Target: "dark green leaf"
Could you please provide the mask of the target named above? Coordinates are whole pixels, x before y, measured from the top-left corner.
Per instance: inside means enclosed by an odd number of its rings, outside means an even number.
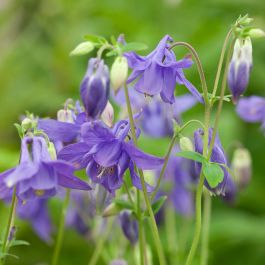
[[[219,164],[213,163],[204,163],[203,166],[202,171],[203,169],[203,173],[207,181],[211,188],[214,188],[218,186],[218,184],[222,182],[224,178],[224,173],[222,169]]]
[[[181,157],[196,161],[202,163],[206,162],[206,160],[202,155],[202,154],[196,152],[188,151],[179,151],[181,152],[177,152],[176,155]]]

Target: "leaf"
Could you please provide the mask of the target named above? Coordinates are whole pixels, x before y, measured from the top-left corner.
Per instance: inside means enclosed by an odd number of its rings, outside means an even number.
[[[196,161],[201,163],[205,163],[206,161],[206,160],[203,156],[202,154],[196,152],[190,151],[179,151],[181,152],[177,152],[176,155],[184,158]]]
[[[7,256],[12,257],[16,259],[19,259],[19,257],[15,255],[7,253],[0,253],[0,257],[1,259]]]
[[[131,210],[135,209],[134,208],[132,204],[130,202],[122,200],[116,199],[118,200],[113,200],[113,202],[106,207],[103,212],[102,216],[104,217],[108,217],[118,215],[121,211],[126,209]]]
[[[127,209],[132,210],[133,208],[133,207],[130,202],[118,199],[114,199],[116,200],[112,201],[122,209]]]
[[[92,42],[88,41],[87,42],[83,42],[76,46],[76,47],[72,52],[71,50],[70,56],[83,55],[90,53],[94,48],[94,44]]]
[[[204,163],[202,168],[203,172],[204,175],[207,181],[211,188],[214,188],[218,186],[218,184],[222,182],[224,178],[224,173],[222,169],[219,164],[213,163]]]
[[[137,51],[144,50],[148,48],[148,46],[142,43],[130,42],[132,43],[128,43],[122,46],[121,45],[121,50],[122,52]]]
[[[22,240],[12,240],[9,245],[11,247],[25,245],[23,246],[28,246],[31,244],[29,242]]]
[[[95,43],[99,43],[104,44],[102,43],[107,43],[107,41],[104,37],[96,35],[90,34],[86,34],[84,37],[85,40]]]
[[[16,128],[21,139],[22,137],[23,139],[23,130],[20,124],[16,123],[14,125]]]
[[[113,56],[117,56],[119,54],[117,50],[112,50],[106,53],[107,58],[108,57]]]
[[[158,212],[161,208],[165,202],[167,198],[167,196],[162,196],[151,205],[153,213],[155,214],[158,213]],[[144,216],[149,216],[149,214],[148,210],[145,210],[144,212]]]

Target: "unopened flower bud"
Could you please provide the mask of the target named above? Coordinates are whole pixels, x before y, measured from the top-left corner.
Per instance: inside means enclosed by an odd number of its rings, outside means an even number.
[[[84,78],[81,84],[80,91],[81,97],[87,114],[90,118],[94,119],[99,117],[105,108],[109,97],[109,73],[108,69],[103,60],[95,59],[97,58],[93,58],[89,60],[88,68]]]
[[[183,151],[194,151],[194,149],[192,141],[187,137],[181,137],[179,142],[180,146],[180,149]]]
[[[58,111],[57,114],[57,120],[63,122],[74,123],[73,115],[71,110],[68,110],[62,109]]]
[[[114,202],[110,204],[105,208],[105,210],[103,212],[102,216],[104,217],[108,217],[117,215],[120,211],[121,210],[119,206]]]
[[[258,38],[265,37],[265,32],[263,30],[256,28],[255,29],[251,29],[248,34],[250,38]]]
[[[25,130],[26,131],[27,130],[31,128],[32,128],[33,123],[31,119],[27,117],[23,119],[21,125],[24,131]]]
[[[73,56],[80,55],[84,55],[92,51],[94,48],[95,47],[93,43],[89,41],[85,41],[87,42],[83,42],[76,46],[76,48],[72,51],[71,51],[70,55]]]
[[[237,148],[234,153],[231,164],[232,169],[236,178],[236,181],[239,187],[242,188],[246,187],[250,180],[251,176],[252,166],[252,162],[250,153],[247,149],[243,148]]]
[[[126,58],[122,56],[120,56],[116,58],[111,68],[110,75],[111,83],[114,90],[116,92],[124,85],[127,79],[128,71],[128,63]]]
[[[237,39],[234,46],[234,50],[231,62],[230,63],[228,77],[228,84],[233,97],[233,102],[236,103],[241,95],[244,93],[248,85],[250,72],[252,68],[252,46],[250,38],[249,37],[243,40],[241,39]]]
[[[51,142],[49,142],[48,149],[48,151],[52,160],[56,160],[57,158],[56,150],[54,144]]]
[[[112,127],[114,119],[114,111],[113,107],[109,101],[108,102],[101,116],[102,121],[107,125],[107,126]]]
[[[127,239],[134,245],[138,240],[138,226],[137,222],[129,212],[125,211],[120,215],[120,217],[121,227],[124,234]]]

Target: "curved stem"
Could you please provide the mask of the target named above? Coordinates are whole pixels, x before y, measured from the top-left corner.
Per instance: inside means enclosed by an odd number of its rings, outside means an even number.
[[[69,204],[70,196],[70,189],[67,189],[66,192],[65,198],[62,209],[60,220],[58,235],[57,236],[56,243],[52,259],[52,265],[57,265],[58,263],[60,253],[62,244],[63,237],[64,233],[65,221],[67,210]]]
[[[198,123],[203,129],[204,127],[204,125],[201,121],[197,120],[190,120],[181,127],[180,128],[178,131],[179,134],[181,131],[182,131],[192,123]]]
[[[200,265],[207,265],[208,261],[208,254],[209,236],[210,221],[211,215],[211,197],[208,191],[207,190],[204,194],[204,204],[203,217],[202,232],[201,251],[201,258]]]
[[[9,213],[9,215],[6,229],[3,241],[1,252],[4,255],[6,253],[7,249],[10,232],[14,221],[16,209],[17,198],[16,195],[16,186],[13,191],[11,205]],[[5,261],[5,256],[2,257],[4,258],[0,258],[0,264],[3,265],[4,265]]]
[[[150,202],[148,197],[146,188],[145,183],[143,171],[140,169],[138,169],[139,174],[141,182],[143,193],[147,209],[150,216],[150,221],[155,244],[158,254],[160,265],[164,265],[166,264],[164,255],[162,247],[159,236],[158,230],[154,216]],[[137,139],[135,131],[135,123],[134,125],[133,115],[130,102],[127,85],[124,86],[126,100],[127,108],[131,127],[132,137],[135,145],[137,146]]]

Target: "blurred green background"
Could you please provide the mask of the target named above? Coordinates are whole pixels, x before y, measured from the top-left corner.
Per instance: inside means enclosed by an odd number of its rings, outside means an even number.
[[[203,64],[210,89],[211,89],[224,37],[230,26],[240,14],[248,14],[255,19],[254,25],[265,29],[265,1],[261,0],[150,0],[117,0],[113,1],[101,0],[72,1],[67,0],[0,0],[0,7],[0,137],[0,168],[3,170],[15,164],[18,158],[19,140],[13,125],[26,110],[33,112],[40,116],[54,116],[67,97],[78,98],[79,85],[86,69],[87,57],[69,57],[69,51],[82,40],[82,36],[87,33],[103,35],[107,37],[124,33],[128,41],[135,41],[147,43],[150,51],[165,34],[170,34],[174,39],[189,42],[197,49]],[[253,157],[253,178],[248,188],[239,195],[235,206],[231,207],[223,204],[218,198],[214,198],[210,245],[210,264],[240,265],[244,264],[259,265],[265,264],[265,179],[264,158],[265,144],[264,137],[257,124],[246,124],[235,114],[233,105],[226,103],[222,116],[219,133],[226,149],[235,139],[240,141],[250,150]],[[39,264],[50,261],[51,248],[40,241],[32,232],[31,228],[22,222],[18,236],[31,242],[31,247],[19,247],[17,251],[20,257],[19,261],[9,259],[7,264]],[[61,264],[85,264],[93,247],[73,231],[67,231],[65,239]],[[265,40],[254,40],[253,45],[254,66],[247,95],[257,94],[265,97]],[[163,154],[167,141],[144,141],[140,142],[144,148],[154,153]],[[186,74],[196,86],[200,88],[198,77],[194,67]],[[202,109],[198,106],[184,115],[184,120],[196,116]],[[7,209],[2,206],[0,214],[1,232],[6,221]],[[180,55],[185,53],[180,48]]]

